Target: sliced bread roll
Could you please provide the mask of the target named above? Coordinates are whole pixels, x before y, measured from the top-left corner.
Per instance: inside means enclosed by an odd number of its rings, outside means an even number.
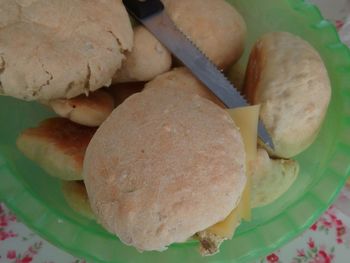
[[[251,103],[256,104],[261,104],[260,116],[272,138],[275,148],[272,152],[273,155],[284,158],[290,158],[300,153],[304,150],[315,140],[327,110],[331,95],[331,88],[329,78],[324,64],[318,52],[309,44],[299,37],[286,32],[265,33],[256,43],[251,53],[245,79],[244,92]]]

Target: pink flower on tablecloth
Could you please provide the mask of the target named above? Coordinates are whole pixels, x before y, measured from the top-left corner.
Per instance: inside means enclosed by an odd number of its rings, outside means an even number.
[[[6,240],[10,238],[17,237],[17,234],[16,234],[11,231],[9,231],[7,232],[0,228],[0,241],[2,241]]]
[[[318,226],[317,227],[317,222],[313,224],[310,228],[312,231],[316,231]]]
[[[4,237],[4,234],[1,234],[2,233],[5,231],[2,229],[6,227],[10,224],[8,223],[16,220],[16,217],[14,215],[10,214],[6,214],[4,208],[3,210],[2,205],[0,205],[0,235],[0,240],[4,240],[5,239],[1,239],[1,237]]]
[[[346,232],[346,228],[345,227],[341,221],[342,220],[338,220],[341,222],[340,227],[339,225],[336,229],[336,235],[337,239],[336,240],[338,244],[343,244],[344,242],[343,238]]]
[[[315,244],[313,239],[310,237],[308,243],[309,248],[311,249],[315,248]]]
[[[319,260],[317,263],[331,263],[332,258],[331,257],[326,251],[322,250],[320,250],[316,258]]]
[[[7,253],[7,258],[10,259],[15,259],[16,257],[16,251],[14,250],[9,250]]]
[[[44,242],[40,241],[35,243],[31,246],[29,246],[27,250],[22,254],[18,253],[18,254],[14,251],[10,251],[8,252],[8,256],[10,256],[12,260],[11,263],[28,263],[32,262],[34,258],[42,247],[43,243]]]
[[[343,223],[341,219],[335,219],[335,222],[337,226],[343,226]]]
[[[332,259],[334,258],[334,253],[335,249],[336,248],[332,247],[328,250],[325,244],[317,244],[317,238],[315,242],[315,238],[309,237],[308,241],[306,241],[307,243],[307,248],[305,252],[304,249],[297,249],[297,254],[293,259],[292,263],[332,263]]]
[[[7,224],[7,220],[5,216],[3,215],[1,216],[0,217],[0,227],[6,227],[8,223]]]
[[[266,257],[266,258],[269,263],[275,263],[279,262],[279,257],[274,253],[269,255]]]
[[[345,243],[344,239],[347,232],[347,228],[342,220],[338,218],[337,214],[334,208],[336,207],[332,206],[321,216],[319,220],[310,227],[310,230],[315,231],[325,232],[328,236],[330,231],[334,232],[336,236],[334,241],[338,244],[343,244]]]
[[[28,256],[26,256],[19,261],[18,263],[28,263],[32,262],[33,258],[27,255]]]
[[[8,218],[4,215],[0,215],[0,227],[4,227],[8,226]]]
[[[337,234],[339,236],[341,236],[345,234],[346,232],[346,230],[344,226],[341,226],[336,228]]]

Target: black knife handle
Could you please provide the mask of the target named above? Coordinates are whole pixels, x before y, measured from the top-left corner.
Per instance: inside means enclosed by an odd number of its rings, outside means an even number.
[[[125,6],[128,10],[130,12],[139,19],[142,19],[159,12],[163,10],[165,8],[164,7],[163,3],[159,0],[123,0],[123,2]]]

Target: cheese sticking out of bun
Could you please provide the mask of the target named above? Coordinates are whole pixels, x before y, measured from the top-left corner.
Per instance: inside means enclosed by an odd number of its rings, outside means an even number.
[[[197,233],[197,237],[201,243],[200,252],[203,255],[212,255],[218,252],[221,244],[225,239],[230,239],[232,238],[237,227],[239,226],[241,219],[247,220],[251,220],[251,176],[254,171],[257,152],[257,130],[259,118],[259,105],[245,107],[232,109],[227,110],[233,120],[239,129],[243,139],[246,155],[246,162],[247,172],[246,170],[247,181],[240,201],[238,205],[225,220],[219,222],[205,230]]]

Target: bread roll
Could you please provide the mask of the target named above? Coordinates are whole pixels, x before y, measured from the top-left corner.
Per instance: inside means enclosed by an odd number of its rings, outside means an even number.
[[[133,34],[129,18],[121,0],[90,1],[78,0],[51,0],[19,1],[3,0],[0,5],[0,94],[11,96],[26,100],[39,100],[43,101],[62,98],[72,98],[109,85],[116,70],[120,68],[126,52],[131,50],[133,43]]]
[[[223,0],[163,0],[166,10],[177,26],[182,31],[220,68],[224,69],[237,61],[243,52],[246,33],[246,24],[242,17],[232,5]]]
[[[226,218],[235,207],[239,200],[246,182],[245,169],[245,155],[243,143],[240,133],[228,113],[213,103],[197,95],[192,95],[171,87],[164,87],[160,89],[148,89],[130,97],[114,110],[105,122],[101,125],[88,147],[85,158],[83,175],[92,209],[99,221],[105,228],[119,237],[121,241],[140,250],[164,250],[169,245],[176,242],[183,242],[196,233]]]
[[[62,181],[62,183],[61,187],[63,195],[67,203],[74,211],[83,216],[90,219],[95,219],[95,217],[91,209],[86,190],[85,186],[83,181]]]
[[[52,108],[56,113],[62,117],[67,118],[72,121],[79,124],[92,127],[96,127],[100,125],[109,115],[113,111],[114,107],[114,100],[112,96],[104,90],[99,90],[89,94],[89,96],[83,95],[70,99],[63,99],[51,100],[49,103]]]
[[[134,28],[134,45],[132,51],[126,55],[126,59],[123,63],[121,69],[117,71],[113,78],[113,82],[116,83],[132,82],[149,81],[158,75],[167,71],[170,69],[172,62],[172,58],[170,53],[147,29],[142,26],[138,26]]]
[[[79,125],[72,122],[67,119],[61,118],[51,118],[40,123],[38,127],[33,128],[29,128],[22,132],[17,139],[16,143],[19,150],[28,158],[36,163],[49,175],[64,180],[82,180],[82,170],[85,151],[90,140],[95,132],[94,128]]]
[[[244,92],[251,103],[256,104],[261,104],[260,116],[272,138],[275,148],[272,154],[284,158],[290,158],[300,153],[304,150],[315,140],[327,110],[331,95],[331,89],[327,71],[320,56],[312,46],[299,37],[286,32],[265,33],[256,43],[251,53],[246,74]]]
[[[176,89],[180,89],[184,92],[188,93],[192,96],[193,95],[198,95],[211,101],[222,107],[224,107],[223,103],[205,86],[185,67],[179,67],[173,69],[170,71],[160,75],[145,85],[145,89],[171,87]]]
[[[271,203],[276,200],[287,191],[297,178],[299,173],[299,166],[298,162],[293,160],[277,159],[271,159],[265,149],[259,148],[257,154],[255,165],[253,167],[252,177],[251,182],[252,182],[251,197],[251,204],[252,208],[263,206]]]

